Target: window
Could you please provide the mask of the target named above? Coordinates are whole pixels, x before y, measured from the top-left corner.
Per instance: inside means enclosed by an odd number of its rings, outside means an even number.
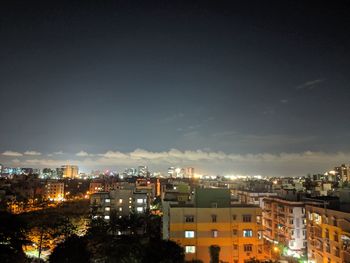
[[[218,237],[218,230],[212,230],[212,237],[214,238]]]
[[[104,218],[105,220],[109,220],[110,218],[110,216],[109,215],[105,215]]]
[[[185,246],[185,253],[195,253],[196,251],[196,250],[195,246]]]
[[[257,232],[258,238],[258,239],[262,239],[263,237],[263,231],[259,231]]]
[[[141,212],[142,214],[143,210],[143,207],[137,207],[137,212]]]
[[[212,218],[212,222],[217,222],[217,215],[213,215],[211,216]]]
[[[123,201],[123,199],[119,199],[119,203],[122,203]]]
[[[293,209],[291,207],[289,210],[290,213],[293,213]]]
[[[213,208],[217,208],[217,204],[218,203],[214,202],[212,203],[211,204],[212,209]]]
[[[193,231],[185,231],[185,238],[194,238],[195,234],[195,232]]]
[[[251,222],[251,215],[243,215],[243,222]]]
[[[106,204],[107,203],[110,203],[110,199],[105,199]]]
[[[340,257],[340,250],[337,246],[335,249],[335,250],[334,254],[335,252],[335,256]]]
[[[253,231],[250,229],[246,229],[244,230],[243,231],[243,237],[252,237],[253,235]]]
[[[294,223],[293,219],[290,219],[289,221],[289,225],[290,223],[291,225]]]
[[[110,211],[110,207],[105,207],[105,211]]]
[[[122,207],[119,207],[119,211],[122,211]]]
[[[236,244],[234,244],[233,247],[234,250],[237,250],[238,249],[238,245]]]
[[[194,222],[194,216],[185,216],[185,222]]]
[[[244,251],[247,252],[251,252],[252,250],[252,244],[244,244]]]
[[[236,215],[232,215],[232,218],[235,222],[236,218]]]
[[[325,245],[325,249],[327,253],[330,253],[330,246],[327,242]]]
[[[334,234],[334,241],[337,242],[338,242],[338,234],[336,231]]]
[[[137,203],[139,204],[143,204],[143,199],[137,199]]]
[[[233,235],[236,236],[237,236],[238,230],[237,229],[233,229]]]

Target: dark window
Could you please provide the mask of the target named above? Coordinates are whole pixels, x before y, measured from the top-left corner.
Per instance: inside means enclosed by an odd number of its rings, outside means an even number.
[[[212,215],[212,222],[217,222],[217,215]]]
[[[251,222],[251,215],[243,215],[243,222]]]
[[[251,252],[252,250],[252,244],[245,244],[244,247],[244,251],[247,252]]]

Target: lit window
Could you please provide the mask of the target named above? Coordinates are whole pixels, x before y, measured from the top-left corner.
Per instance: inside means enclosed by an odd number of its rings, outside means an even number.
[[[110,203],[110,199],[105,199],[106,204],[107,203]]]
[[[137,212],[141,212],[142,214],[143,210],[143,207],[137,207]]]
[[[196,250],[195,246],[185,246],[185,253],[195,253],[196,251]]]
[[[185,231],[185,238],[194,238],[195,232],[193,231]]]
[[[105,207],[105,211],[110,211],[110,207]]]
[[[105,220],[109,220],[110,218],[110,216],[109,215],[105,215],[104,218]]]
[[[143,204],[143,199],[137,199],[137,203],[139,204]]]
[[[119,207],[119,211],[122,211],[122,207]]]
[[[216,238],[217,236],[218,238],[218,230],[212,230],[212,237]]]
[[[127,207],[130,209],[131,209],[131,206]]]
[[[253,231],[249,229],[245,229],[244,231],[243,229],[243,237],[252,237],[253,235]]]
[[[122,203],[123,201],[123,199],[119,199],[119,203]]]

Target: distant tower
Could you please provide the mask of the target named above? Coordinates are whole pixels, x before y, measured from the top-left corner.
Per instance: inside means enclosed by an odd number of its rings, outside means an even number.
[[[61,166],[61,167],[63,171],[63,178],[70,178],[72,179],[77,178],[78,174],[79,171],[78,166],[72,165],[65,165]]]

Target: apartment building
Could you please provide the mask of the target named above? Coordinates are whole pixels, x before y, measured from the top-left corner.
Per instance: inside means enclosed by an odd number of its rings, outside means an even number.
[[[229,189],[201,189],[197,188],[195,191],[194,202],[190,203],[185,203],[171,204],[168,213],[168,222],[163,221],[168,229],[169,239],[175,241],[185,248],[185,260],[201,260],[208,263],[210,260],[209,248],[214,245],[220,247],[220,260],[227,262],[242,263],[246,260],[253,258],[262,260],[265,259],[263,252],[263,231],[261,221],[261,209],[253,205],[244,204],[230,205],[230,193]]]
[[[64,198],[64,184],[63,182],[53,181],[48,181],[45,186],[45,197],[47,200],[54,201],[62,201]]]
[[[328,208],[327,206],[307,205],[306,206],[308,241],[308,256],[309,262],[316,263],[350,263],[350,206],[340,206],[337,210]]]
[[[267,192],[261,192],[242,190],[238,190],[236,193],[238,197],[240,203],[247,204],[252,204],[257,205],[262,208],[263,206],[263,202],[264,198],[269,197],[276,197],[277,195],[277,193]]]
[[[94,217],[101,217],[105,219],[105,220],[109,220],[110,218],[111,211],[115,210],[118,217],[128,216],[132,213],[144,213],[150,206],[150,197],[148,193],[144,191],[139,191],[131,189],[116,189],[108,192],[98,192],[90,195],[90,205],[91,211]]]
[[[287,256],[301,257],[306,255],[307,242],[305,208],[305,206],[303,202],[288,201],[277,197],[270,197],[264,199],[262,216],[262,220],[264,228],[264,238],[270,246],[270,250],[274,244],[283,246],[285,248],[283,252]]]

